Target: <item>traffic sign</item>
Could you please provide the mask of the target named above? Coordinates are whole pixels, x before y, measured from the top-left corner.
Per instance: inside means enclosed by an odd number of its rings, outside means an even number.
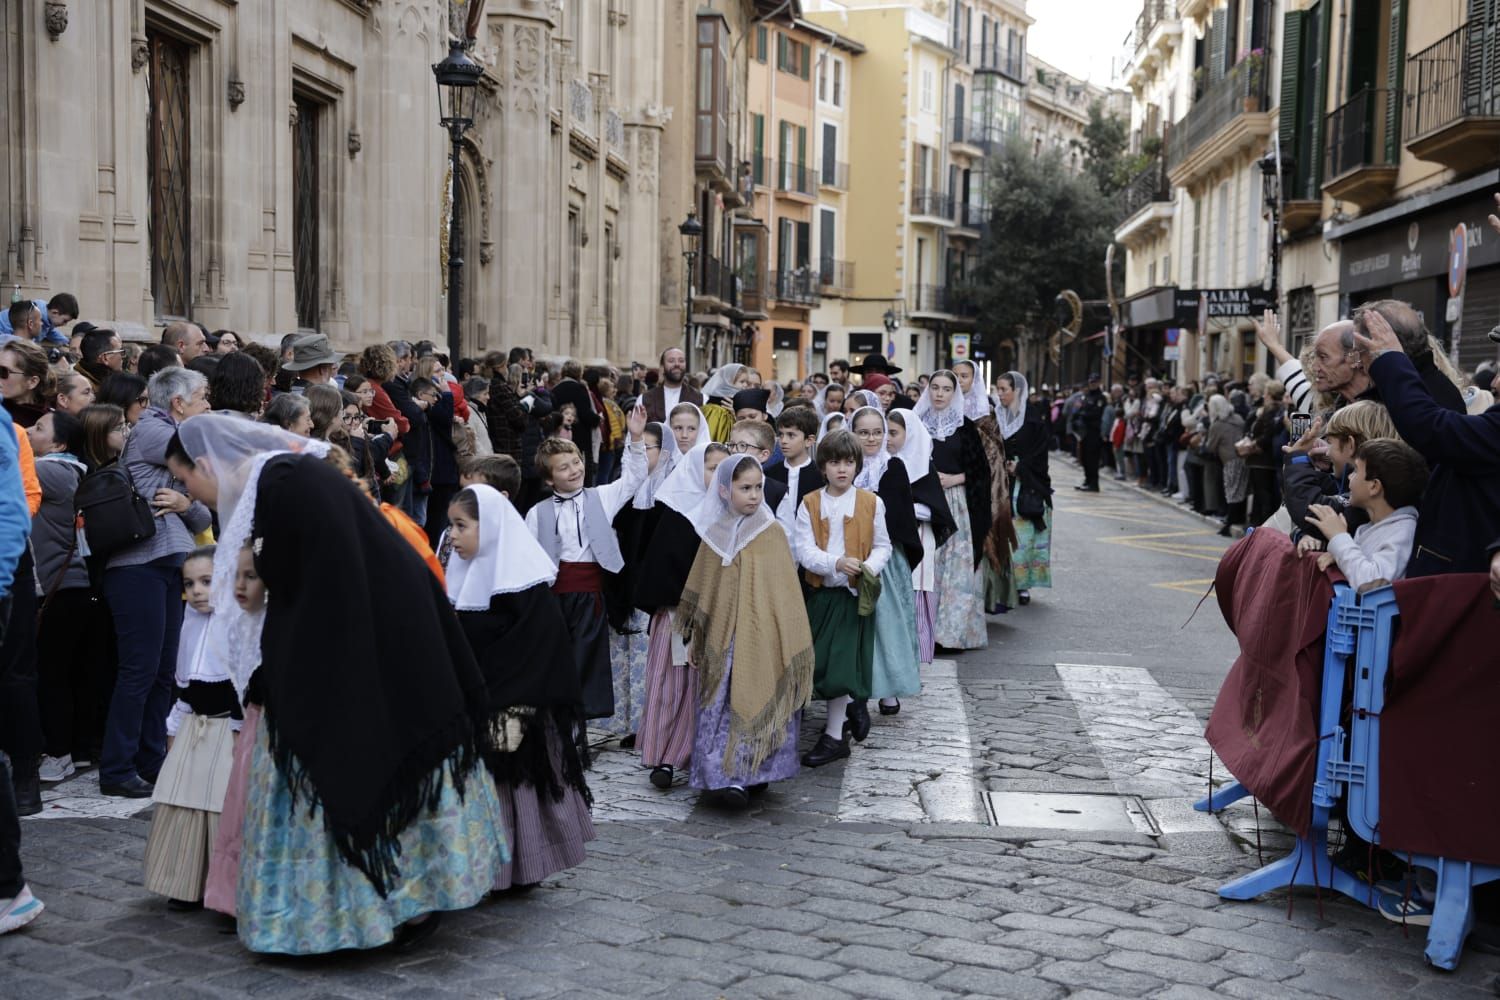
[[[951,335],[951,354],[954,362],[970,360],[970,353],[971,335],[966,333],[956,333]]]
[[[1448,286],[1450,298],[1460,296],[1464,288],[1468,262],[1467,226],[1461,222],[1455,226],[1450,235],[1449,251]]]

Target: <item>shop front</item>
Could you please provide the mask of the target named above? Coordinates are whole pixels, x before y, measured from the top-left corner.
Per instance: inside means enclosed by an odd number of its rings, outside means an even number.
[[[1409,302],[1423,318],[1430,332],[1450,351],[1460,369],[1469,373],[1483,362],[1500,358],[1500,346],[1489,340],[1486,334],[1500,323],[1500,237],[1487,225],[1487,217],[1494,209],[1493,193],[1500,184],[1500,171],[1492,171],[1483,176],[1438,189],[1341,227],[1329,235],[1342,240],[1340,267],[1340,315],[1345,315],[1363,303],[1388,298]],[[1450,303],[1449,286],[1453,232],[1460,223],[1466,230],[1467,266],[1461,301]]]

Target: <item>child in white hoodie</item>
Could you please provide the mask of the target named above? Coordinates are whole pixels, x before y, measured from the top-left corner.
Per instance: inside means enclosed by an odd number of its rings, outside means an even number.
[[[1350,506],[1366,511],[1371,521],[1350,535],[1344,518],[1327,505],[1310,505],[1308,520],[1329,540],[1328,551],[1319,557],[1320,569],[1335,563],[1350,585],[1359,591],[1381,582],[1390,583],[1402,578],[1411,553],[1418,515],[1417,507],[1428,480],[1428,467],[1419,452],[1397,439],[1382,438],[1365,442],[1355,455],[1355,470],[1348,480]]]

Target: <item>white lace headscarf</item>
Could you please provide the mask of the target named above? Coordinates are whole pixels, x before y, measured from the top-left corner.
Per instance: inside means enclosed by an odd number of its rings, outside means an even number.
[[[880,419],[881,435],[879,450],[873,455],[864,453],[864,441],[855,434],[861,449],[861,468],[853,483],[855,487],[872,491],[876,491],[891,457],[887,449],[888,439],[888,424],[885,416],[878,406],[863,406],[850,415],[848,427],[853,433],[856,424],[864,414],[872,414]]]
[[[965,418],[965,400],[959,389],[957,376],[950,370],[939,370],[930,376],[928,385],[923,391],[912,412],[926,426],[934,441],[944,441],[961,427]],[[931,396],[931,381],[941,376],[953,383],[954,390],[946,406],[942,408],[936,407]]]

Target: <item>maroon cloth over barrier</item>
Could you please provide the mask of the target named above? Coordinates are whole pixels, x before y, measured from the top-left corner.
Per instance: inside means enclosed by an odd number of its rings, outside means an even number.
[[[1286,826],[1304,836],[1309,834],[1318,737],[1317,721],[1322,680],[1324,636],[1334,585],[1327,574],[1318,570],[1315,559],[1299,557],[1287,535],[1270,529],[1253,532],[1228,550],[1221,560],[1214,583],[1225,621],[1239,640],[1240,654],[1222,685],[1204,735],[1231,773]]]
[[[1381,714],[1379,839],[1391,851],[1443,856],[1485,864],[1500,864],[1500,718],[1500,610],[1495,609],[1486,574],[1455,574],[1400,581],[1393,586],[1400,614],[1392,646],[1386,700]]]

